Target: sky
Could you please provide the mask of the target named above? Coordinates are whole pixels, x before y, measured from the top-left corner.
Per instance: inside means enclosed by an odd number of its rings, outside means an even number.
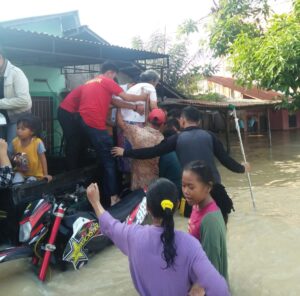
[[[147,40],[154,31],[166,32],[168,37],[174,37],[176,33],[176,28],[185,20],[190,18],[194,20],[198,20],[209,14],[213,4],[213,0],[175,0],[171,1],[163,0],[153,0],[149,1],[137,0],[97,0],[24,0],[6,1],[4,6],[0,11],[0,21],[59,13],[76,10],[78,9],[81,25],[86,25],[100,36],[112,44],[127,47],[131,47],[131,42],[133,37],[139,35],[143,40]],[[285,11],[291,0],[272,0],[274,9],[279,12]]]
[[[143,40],[149,38],[150,34],[158,30],[162,32],[166,31],[167,35],[175,35],[177,26],[182,23],[185,19],[191,18],[196,20],[208,14],[212,5],[212,0],[192,0],[176,1],[153,0],[149,1],[135,0],[108,0],[104,1],[88,0],[50,0],[29,0],[19,1],[16,10],[16,1],[5,1],[5,8],[0,10],[0,21],[65,12],[75,10],[79,10],[79,16],[81,21],[81,25],[86,25],[107,41],[115,45],[130,47],[132,38],[140,34]]]

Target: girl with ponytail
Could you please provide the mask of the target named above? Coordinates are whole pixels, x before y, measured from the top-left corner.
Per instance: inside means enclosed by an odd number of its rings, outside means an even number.
[[[148,211],[153,220],[153,225],[129,225],[120,222],[112,217],[109,213],[105,211],[100,202],[100,197],[97,184],[93,183],[87,188],[87,196],[99,220],[100,228],[102,233],[110,238],[114,243],[124,254],[128,256],[131,275],[134,285],[139,294],[147,296],[170,295],[178,296],[187,295],[191,289],[193,284],[200,286],[204,289],[206,296],[225,296],[230,295],[226,281],[217,271],[210,262],[196,239],[189,234],[179,231],[174,230],[174,220],[173,216],[178,204],[178,195],[176,186],[170,181],[164,178],[160,178],[153,182],[149,187],[146,195]]]
[[[227,260],[226,233],[226,226],[220,209],[212,196],[212,191],[214,187],[214,179],[211,169],[204,163],[200,161],[194,161],[184,166],[182,181],[182,191],[187,203],[193,207],[189,222],[189,231],[191,235],[198,239],[211,262],[224,278],[228,281]]]

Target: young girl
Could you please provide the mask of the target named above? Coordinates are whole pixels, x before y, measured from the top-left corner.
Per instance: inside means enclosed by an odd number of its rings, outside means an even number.
[[[101,232],[109,237],[114,243],[124,254],[128,256],[131,275],[134,285],[140,295],[181,295],[187,295],[194,282],[204,288],[206,295],[224,296],[229,295],[228,287],[225,280],[216,270],[210,262],[196,239],[186,233],[174,230],[174,224],[173,215],[177,207],[178,200],[176,186],[170,181],[161,177],[149,186],[147,194],[147,204],[148,210],[153,219],[153,225],[141,226],[143,225],[127,225],[116,220],[107,212],[105,211],[100,203],[100,198],[97,184],[91,184],[87,189],[87,196],[99,220]]]
[[[220,210],[211,196],[210,192],[213,186],[213,176],[210,168],[200,161],[194,161],[185,166],[182,179],[182,190],[188,204],[192,205],[193,207],[189,222],[189,233],[198,239],[211,262],[224,278],[228,281],[227,260],[226,235],[226,228],[222,214]]]
[[[12,142],[12,154],[14,155],[15,171],[16,171],[15,176],[13,180],[13,184],[21,183],[25,181],[29,182],[34,181],[45,178],[49,181],[53,178],[48,174],[47,162],[45,154],[46,149],[41,139],[37,137],[39,133],[40,129],[40,120],[34,116],[28,115],[18,120],[17,125],[17,136]]]

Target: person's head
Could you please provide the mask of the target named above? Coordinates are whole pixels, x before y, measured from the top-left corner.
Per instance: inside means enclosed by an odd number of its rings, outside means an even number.
[[[165,125],[165,129],[173,129],[176,133],[180,131],[180,126],[179,121],[175,118],[170,118],[166,121]]]
[[[102,64],[101,69],[101,73],[105,76],[111,79],[115,79],[119,71],[118,67],[113,63],[109,62],[106,62]]]
[[[162,132],[165,138],[167,138],[173,135],[178,133],[180,130],[180,126],[178,120],[174,118],[171,118],[167,120],[165,124]]]
[[[41,122],[39,118],[31,115],[28,115],[21,118],[17,121],[17,136],[21,139],[27,139],[35,136],[39,136],[39,135],[41,131]]]
[[[200,161],[194,161],[187,164],[184,168],[182,178],[182,191],[185,198],[189,205],[194,205],[203,203],[206,199],[210,197],[210,192],[213,188],[214,180],[212,172],[210,168],[204,163]]]
[[[177,108],[175,108],[171,109],[168,113],[168,117],[170,118],[174,118],[178,120],[179,122],[181,115],[182,111],[181,110]]]
[[[152,70],[147,70],[142,73],[141,72],[140,78],[140,82],[149,83],[153,85],[155,88],[158,83],[160,78],[158,73],[156,71]]]
[[[162,109],[158,108],[154,108],[149,114],[148,116],[148,120],[151,125],[156,129],[160,129],[166,121],[166,115]]]
[[[147,193],[147,204],[148,210],[155,219],[159,219],[161,221],[161,225],[164,229],[161,235],[161,241],[163,245],[163,249],[162,256],[165,261],[167,265],[166,268],[173,266],[177,255],[176,248],[174,240],[175,240],[174,223],[173,215],[176,210],[178,203],[178,192],[175,184],[167,179],[163,178],[159,178],[149,185]]]
[[[189,125],[198,125],[201,117],[199,110],[196,108],[191,106],[187,106],[182,110],[180,120],[180,124],[181,128],[184,128]]]
[[[5,53],[2,47],[0,45],[0,69],[2,67],[5,61]]]

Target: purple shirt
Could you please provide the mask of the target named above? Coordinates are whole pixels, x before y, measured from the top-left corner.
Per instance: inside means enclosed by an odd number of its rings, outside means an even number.
[[[216,270],[210,262],[198,241],[189,234],[179,231],[175,231],[175,240],[177,251],[174,268],[170,268],[166,269],[166,263],[162,257],[163,246],[160,239],[163,228],[150,225],[143,226],[139,225],[127,225],[116,220],[107,211],[99,217],[100,228],[103,234],[107,235],[114,243],[129,259],[130,270],[132,279],[136,289],[142,295],[150,295],[161,296],[166,295],[183,296],[188,294],[192,284],[197,283],[204,288],[207,296],[225,296],[230,295],[226,281]]]

